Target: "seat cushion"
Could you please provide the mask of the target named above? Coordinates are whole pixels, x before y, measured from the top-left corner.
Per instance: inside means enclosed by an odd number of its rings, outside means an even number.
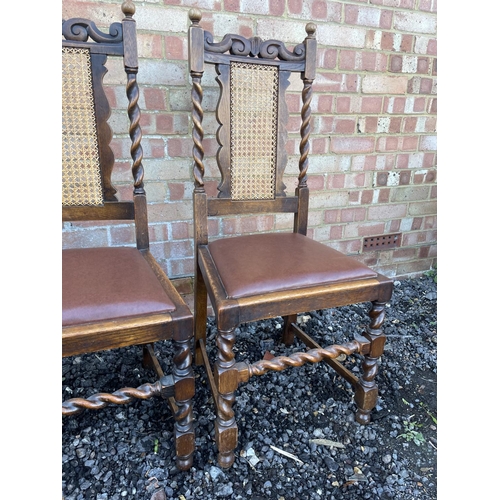
[[[258,294],[302,288],[332,283],[373,278],[378,274],[358,261],[303,235],[295,233],[268,233],[262,234],[248,235],[216,240],[207,245],[225,288],[228,298],[239,298]]]
[[[62,322],[63,326],[149,314],[167,312],[175,310],[175,306],[160,284],[148,263],[136,248],[111,248],[68,249],[62,251]]]

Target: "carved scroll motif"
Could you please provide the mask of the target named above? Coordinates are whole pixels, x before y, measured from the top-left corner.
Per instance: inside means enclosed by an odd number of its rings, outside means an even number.
[[[94,22],[81,18],[73,18],[62,22],[62,34],[66,40],[86,42],[88,41],[89,37],[94,41],[100,43],[121,43],[123,40],[123,31],[121,23],[112,23],[109,28],[109,34],[104,33],[98,29]]]
[[[305,60],[305,48],[304,44],[299,44],[293,48],[293,52],[290,52],[281,41],[273,40],[264,41],[258,37],[253,37],[248,39],[236,34],[229,34],[225,35],[221,42],[213,42],[213,36],[210,32],[204,31],[204,47],[205,51],[220,54],[228,52],[232,55],[239,56],[249,56],[267,59],[277,59],[287,61],[301,61]]]

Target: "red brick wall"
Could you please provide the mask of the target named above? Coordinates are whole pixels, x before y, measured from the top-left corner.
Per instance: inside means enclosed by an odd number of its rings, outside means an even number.
[[[188,9],[195,5],[203,11],[202,26],[211,31],[217,41],[227,32],[281,39],[292,46],[305,38],[305,24],[312,19],[317,25],[318,53],[317,77],[314,87],[309,184],[311,192],[309,226],[309,236],[354,256],[390,277],[404,277],[424,272],[436,264],[437,219],[436,214],[436,115],[437,93],[436,0],[166,0],[137,2],[135,17],[138,30],[142,120],[145,177],[149,206],[152,251],[172,278],[193,275],[191,122],[190,82],[187,65]],[[115,64],[106,77],[108,95],[115,111],[110,124],[117,135],[113,145],[118,164],[113,178],[121,196],[130,198],[130,191],[123,186],[130,176],[130,165],[124,159],[130,146],[127,130],[126,101],[121,67]],[[77,224],[64,223],[63,242],[64,247],[133,244],[133,231],[125,224],[113,229],[104,224]],[[291,217],[264,215],[211,221],[212,236],[231,235],[273,229],[290,229]],[[122,18],[119,1],[62,0],[62,18],[79,17],[92,18],[101,29]],[[207,191],[216,192],[214,154],[216,150],[215,87],[212,83],[204,92],[206,171]],[[292,82],[289,99],[290,115],[288,144],[289,162],[286,172],[288,189],[293,191],[299,152],[300,82]],[[401,248],[363,252],[363,237],[402,232]]]

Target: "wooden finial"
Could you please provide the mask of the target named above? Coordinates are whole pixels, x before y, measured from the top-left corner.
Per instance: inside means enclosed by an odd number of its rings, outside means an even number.
[[[317,29],[316,24],[312,23],[308,23],[305,29],[309,37],[315,37],[316,27]]]
[[[132,17],[135,13],[135,6],[132,0],[124,0],[122,4],[121,9],[123,13],[127,17]]]
[[[201,11],[197,8],[191,8],[188,14],[191,21],[193,25],[198,25],[202,17],[202,15]]]

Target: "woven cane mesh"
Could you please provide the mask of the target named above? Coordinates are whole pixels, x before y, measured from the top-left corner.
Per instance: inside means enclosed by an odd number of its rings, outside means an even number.
[[[80,49],[63,47],[62,52],[62,195],[62,204],[66,206],[103,205],[103,196],[100,169],[91,72],[90,54],[87,49]]]
[[[264,65],[232,62],[230,75],[231,81],[231,198],[235,200],[254,199],[273,199],[275,195],[276,146],[277,124],[278,92],[278,67]]]

